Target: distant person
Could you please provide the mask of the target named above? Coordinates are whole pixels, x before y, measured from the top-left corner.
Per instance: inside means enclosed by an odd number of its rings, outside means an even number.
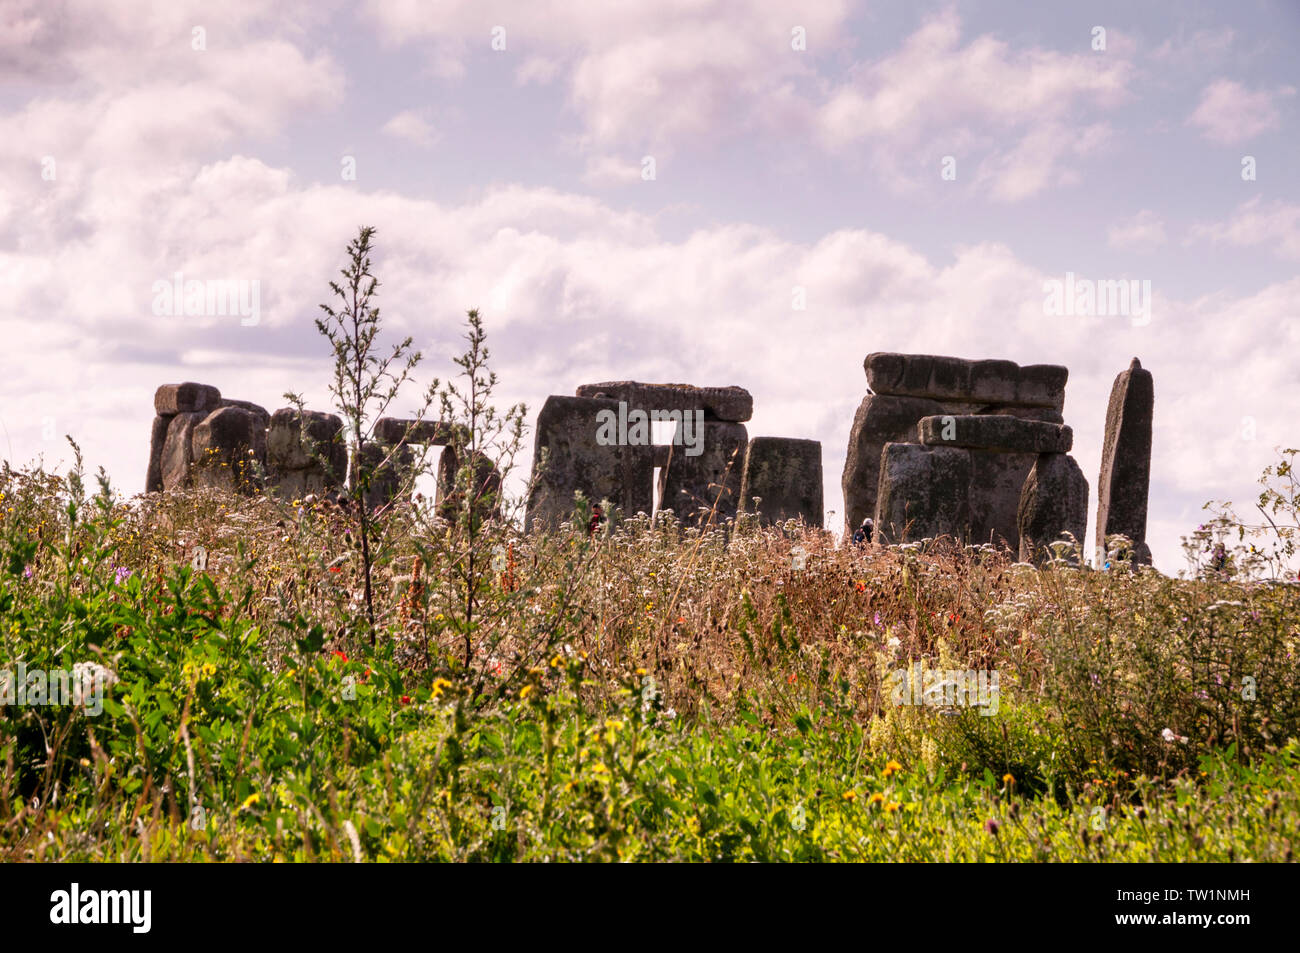
[[[853,544],[860,545],[873,542],[874,530],[874,522],[870,517],[866,517],[852,536]]]
[[[591,516],[588,527],[588,536],[593,537],[604,520],[604,516],[602,508],[598,503],[592,507]]]

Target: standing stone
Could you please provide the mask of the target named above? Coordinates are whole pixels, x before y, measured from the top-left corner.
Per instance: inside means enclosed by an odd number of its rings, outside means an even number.
[[[258,481],[258,471],[264,468],[266,456],[266,430],[263,417],[250,410],[232,403],[210,412],[194,427],[191,440],[193,462],[192,479],[195,486],[247,493],[256,488]]]
[[[1151,554],[1145,540],[1149,489],[1154,392],[1152,376],[1135,356],[1128,369],[1117,376],[1112,389],[1108,407],[1100,473],[1096,538],[1099,568],[1106,563],[1106,537],[1121,533],[1133,543],[1133,563],[1151,564]]]
[[[971,522],[970,491],[972,476],[971,451],[952,447],[931,447],[910,443],[888,443],[882,452],[880,476],[874,525],[876,541],[892,543],[948,536],[960,543],[965,543]]]
[[[690,455],[684,441],[679,445],[676,436],[669,450],[667,463],[660,471],[658,485],[660,509],[670,509],[685,525],[718,525],[735,518],[739,506],[744,458],[748,437],[746,426],[740,423],[704,419],[702,426],[702,450],[695,456]]]
[[[821,528],[823,524],[823,485],[821,443],[813,440],[773,437],[757,437],[750,440],[745,455],[740,492],[740,512],[755,512],[763,524],[801,518],[807,526]]]
[[[847,538],[860,526],[863,519],[875,516],[882,452],[885,445],[892,442],[913,443],[918,441],[917,425],[922,418],[945,412],[940,404],[930,399],[867,394],[857,410],[851,430],[842,478],[842,487],[845,503],[845,529]]]
[[[575,492],[581,491],[591,505],[606,500],[627,515],[653,512],[654,445],[601,445],[596,439],[601,427],[598,414],[606,409],[617,415],[620,403],[611,399],[550,395],[540,410],[536,424],[531,488],[524,525],[531,532],[539,522],[544,527],[553,527],[572,518],[575,507]]]
[[[476,522],[486,519],[499,519],[501,515],[501,497],[502,477],[494,462],[484,453],[477,451],[474,455],[474,464],[469,476],[471,483],[468,489],[472,512]],[[460,456],[455,446],[447,445],[440,455],[437,471],[437,512],[441,517],[450,521],[459,519],[465,499],[456,487],[460,466]]]
[[[413,454],[410,448],[404,445],[399,448],[389,445],[370,442],[365,444],[362,454],[369,481],[362,494],[365,505],[371,511],[388,505],[398,496],[404,481],[408,478],[413,461]],[[354,462],[353,471],[357,472]]]
[[[179,490],[191,486],[192,442],[193,430],[202,419],[207,416],[206,412],[182,412],[174,415],[168,425],[160,460],[160,468],[163,489],[169,491]]]
[[[1024,484],[1018,507],[1019,561],[1042,563],[1052,557],[1051,544],[1061,540],[1067,532],[1072,535],[1076,544],[1082,547],[1086,531],[1089,485],[1074,457],[1064,454],[1046,453],[1038,456]]]
[[[342,421],[336,415],[308,410],[300,412],[295,408],[282,408],[272,415],[266,438],[267,467],[270,485],[282,499],[296,499],[310,493],[318,494],[337,489],[346,477],[347,452],[342,435]]]
[[[1008,550],[1014,556],[1019,549],[1018,509],[1022,487],[1038,456],[1032,453],[1017,453],[971,450],[971,472],[970,502],[971,520],[969,542],[976,545],[988,543]]]
[[[233,407],[248,411],[258,418],[259,425],[264,434],[269,426],[271,414],[262,406],[250,401],[223,398],[218,402],[218,407]]]
[[[145,486],[145,493],[163,491],[162,462],[163,450],[169,425],[172,419],[172,415],[157,415],[154,419],[151,431],[149,457]]]

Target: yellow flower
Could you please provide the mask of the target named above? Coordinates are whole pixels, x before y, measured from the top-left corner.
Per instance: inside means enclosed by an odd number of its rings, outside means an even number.
[[[247,797],[240,806],[239,811],[245,810],[261,800],[260,794],[255,792]]]
[[[593,773],[598,774],[609,774],[610,772],[608,767],[602,762],[597,762],[592,769]]]
[[[635,670],[635,674],[639,676],[643,676],[647,674],[646,669],[639,667]]]
[[[856,798],[856,792],[852,790],[849,790],[844,792],[842,796],[845,801],[853,802]]]
[[[885,813],[895,813],[901,806],[899,802],[889,802],[884,805]]]
[[[529,694],[534,690],[534,686],[531,684],[524,686],[521,690],[519,696],[521,700],[527,698]]]
[[[550,668],[557,668],[561,666],[563,662],[563,658],[559,653],[550,661]]]
[[[885,800],[883,794],[876,792],[871,795],[868,802],[870,804],[881,803]]]
[[[902,770],[902,765],[894,759],[887,762],[884,771],[884,777],[887,778],[893,774]]]
[[[432,697],[436,698],[440,696],[445,689],[452,687],[452,683],[446,679],[438,678],[432,684]]]
[[[1014,784],[1015,779],[1011,773],[1007,773],[1002,777],[1003,782],[1009,785]]]

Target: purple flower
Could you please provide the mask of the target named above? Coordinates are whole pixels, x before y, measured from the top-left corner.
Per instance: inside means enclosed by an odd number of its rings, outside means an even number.
[[[881,623],[881,616],[879,612],[876,612],[874,616],[874,624],[878,627]]]
[[[132,571],[128,568],[123,566],[118,566],[115,571],[114,584],[120,586],[133,575]]]
[[[25,579],[29,579],[33,578],[34,574],[32,569],[29,565],[24,568],[23,577]]]

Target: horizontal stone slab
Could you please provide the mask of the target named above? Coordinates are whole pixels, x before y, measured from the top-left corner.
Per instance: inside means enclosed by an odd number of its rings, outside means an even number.
[[[1072,448],[1072,430],[1069,426],[1019,418],[1007,415],[943,415],[925,417],[918,423],[918,435],[921,443],[930,446],[947,446],[1007,453],[1066,453]]]
[[[214,410],[221,404],[221,395],[217,387],[193,382],[185,382],[178,384],[164,384],[156,389],[154,401],[156,414],[164,416]]]
[[[864,365],[869,386],[874,393],[974,403],[1044,407],[1063,410],[1068,368],[1057,365],[1021,365],[1005,360],[969,360],[944,356],[877,352],[867,356]]]
[[[737,386],[717,387],[701,387],[685,384],[651,384],[632,381],[620,381],[580,385],[575,392],[578,397],[605,398],[626,403],[630,409],[670,411],[702,410],[709,418],[720,421],[743,422],[752,419],[753,397],[746,389]]]
[[[446,422],[434,420],[421,420],[385,417],[378,420],[374,428],[374,438],[382,443],[396,444],[404,438],[411,444],[420,444],[451,445],[459,433],[463,441],[468,437],[463,428]]]

